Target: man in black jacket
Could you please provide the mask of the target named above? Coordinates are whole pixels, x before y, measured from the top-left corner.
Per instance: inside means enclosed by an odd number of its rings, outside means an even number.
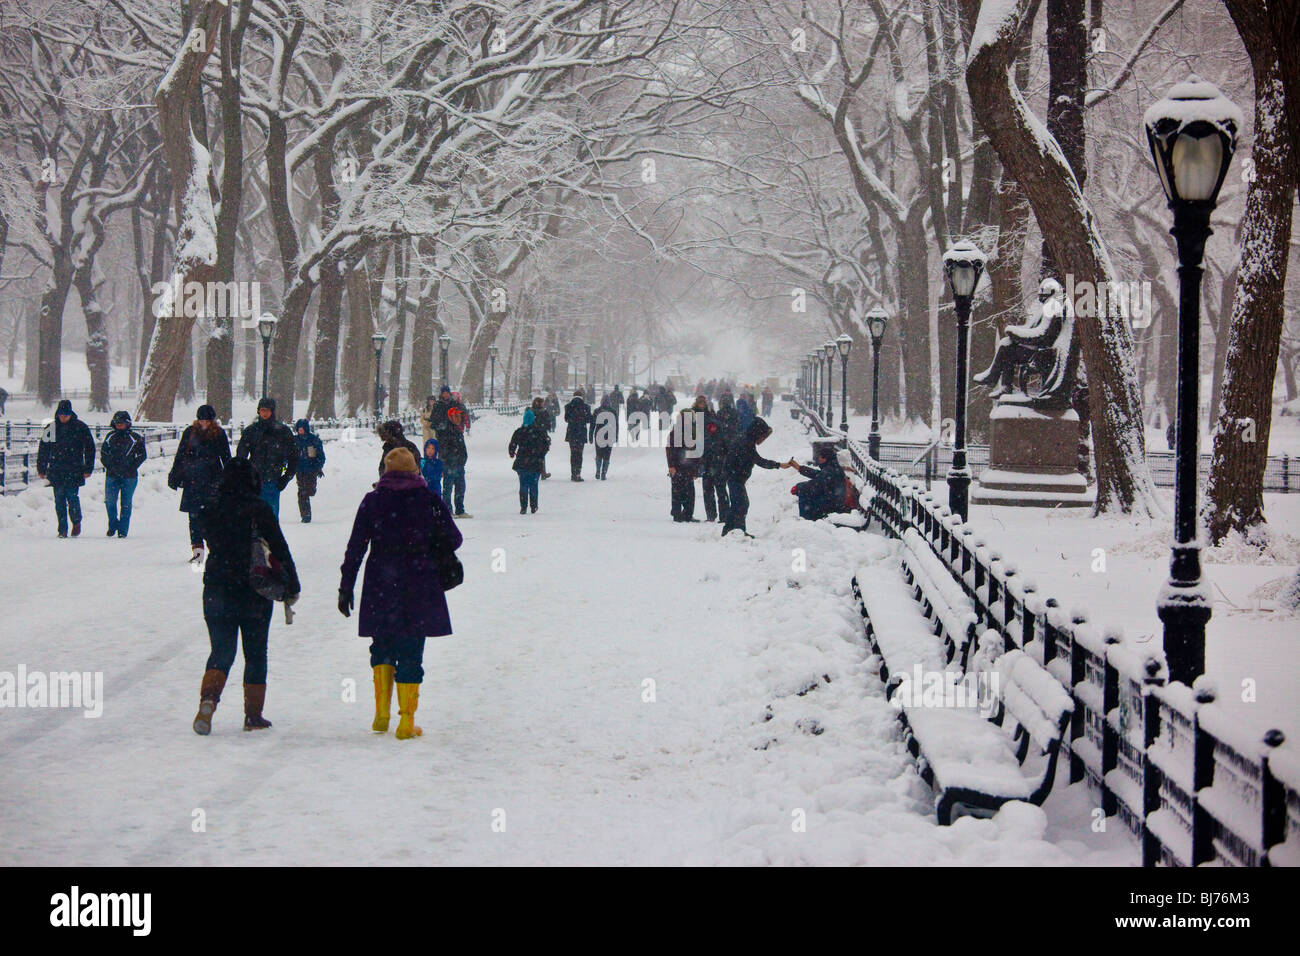
[[[133,431],[131,419],[127,411],[117,411],[111,419],[112,430],[101,445],[100,458],[105,470],[105,502],[108,520],[107,537],[127,538],[132,510],[132,500],[138,481],[138,468],[148,458],[145,440]],[[120,496],[120,512],[117,504]]]
[[[588,439],[592,416],[590,408],[584,399],[582,389],[574,391],[574,396],[565,407],[564,416],[566,423],[565,441],[569,444],[571,451],[571,481],[579,482],[585,480],[581,477],[584,449]]]
[[[809,480],[795,485],[800,517],[808,520],[818,520],[830,514],[842,511],[845,497],[846,481],[845,473],[832,447],[819,444],[816,455],[817,467],[800,466],[791,459],[786,466],[796,468],[801,475]]]
[[[270,505],[278,520],[278,513],[280,492],[295,478],[298,456],[297,447],[293,434],[287,426],[275,419],[276,404],[274,399],[263,397],[258,404],[259,419],[244,429],[237,446],[236,458],[249,461],[261,480],[260,495]]]
[[[762,417],[756,417],[744,432],[732,444],[728,452],[725,465],[729,503],[730,507],[721,533],[724,536],[733,530],[739,530],[747,537],[754,537],[747,532],[746,521],[749,503],[746,487],[754,466],[771,469],[791,467],[791,462],[777,462],[765,458],[758,453],[757,446],[770,436],[772,429]]]
[[[94,440],[89,429],[73,412],[71,402],[65,399],[58,403],[55,421],[43,431],[38,451],[37,470],[39,478],[48,479],[53,489],[58,527],[58,538],[68,538],[68,521],[71,516],[73,537],[80,535],[82,515],[78,490],[93,471],[96,453]]]
[[[670,479],[671,515],[675,522],[696,522],[694,515],[695,496],[694,481],[698,476],[704,449],[701,445],[703,438],[703,420],[707,403],[702,397],[693,408],[683,410],[668,435],[665,448]]]

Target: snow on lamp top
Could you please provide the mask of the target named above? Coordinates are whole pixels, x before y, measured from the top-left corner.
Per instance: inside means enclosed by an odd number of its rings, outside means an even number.
[[[887,313],[881,307],[876,306],[867,314],[866,319],[871,336],[876,339],[880,339],[884,333],[888,319]]]
[[[268,312],[264,312],[259,318],[257,324],[259,332],[263,340],[269,342],[274,332],[276,326],[277,320],[276,316]]]
[[[1212,84],[1192,74],[1188,79],[1173,86],[1165,97],[1150,106],[1144,116],[1144,124],[1153,160],[1169,203],[1190,202],[1215,202],[1236,147],[1237,135],[1244,123],[1241,111]]]
[[[846,334],[841,334],[836,340],[836,345],[841,356],[847,358],[850,353],[852,343],[852,339]]]
[[[986,256],[974,244],[967,240],[961,240],[949,248],[943,256],[944,271],[949,280],[954,296],[969,297],[973,294],[985,266]]]

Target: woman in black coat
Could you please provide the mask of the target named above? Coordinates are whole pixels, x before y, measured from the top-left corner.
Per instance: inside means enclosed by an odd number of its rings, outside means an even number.
[[[519,475],[519,490],[520,514],[526,514],[530,506],[533,514],[538,508],[539,480],[545,468],[545,456],[549,450],[550,440],[547,430],[536,420],[534,410],[530,408],[524,411],[523,425],[513,433],[508,446],[508,455],[514,459],[513,468]]]
[[[223,473],[232,460],[228,436],[216,420],[215,409],[210,405],[204,405],[199,408],[195,422],[183,432],[168,478],[168,486],[174,490],[183,489],[179,510],[189,513],[189,529],[192,552],[191,561],[197,563],[203,559],[204,542],[199,523],[199,514],[204,507],[215,501]]]
[[[200,705],[192,727],[197,734],[207,735],[238,646],[242,642],[244,662],[245,731],[269,728],[272,724],[262,717],[266,689],[268,633],[274,604],[251,587],[250,578],[254,533],[267,544],[272,560],[280,564],[285,578],[285,604],[292,606],[301,590],[294,563],[271,506],[260,496],[261,478],[246,460],[234,459],[224,471],[216,499],[201,512],[200,524],[210,552],[204,570],[203,615],[209,632],[211,651],[202,680]]]

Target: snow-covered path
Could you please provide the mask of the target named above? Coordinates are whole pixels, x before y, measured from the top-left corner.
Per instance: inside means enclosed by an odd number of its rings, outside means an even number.
[[[87,529],[80,540],[56,540],[47,488],[0,500],[0,590],[4,595],[0,671],[103,671],[103,716],[53,709],[0,709],[0,864],[698,863],[1134,863],[1137,848],[1117,834],[1095,835],[1081,787],[1052,798],[1046,813],[1020,805],[994,819],[938,828],[869,662],[848,584],[854,570],[889,547],[881,538],[796,520],[788,472],[757,472],[751,484],[753,540],[717,539],[717,526],[672,524],[662,450],[615,449],[609,481],[579,484],[567,482],[567,448],[557,441],[538,516],[518,516],[515,479],[503,450],[514,421],[490,417],[477,424],[471,440],[464,585],[449,596],[455,635],[427,643],[418,742],[370,734],[372,695],[366,643],[334,608],[339,565],[356,503],[374,479],[378,442],[332,443],[312,525],[299,524],[290,486],[281,517],[305,587],[294,624],[272,623],[266,733],[243,734],[238,661],[208,738],[189,731],[208,645],[199,605],[201,581],[188,567],[185,522],[164,482],[166,460],[147,464],[128,541],[103,538],[102,474],[82,490]],[[806,442],[778,405],[768,455],[804,455]]]

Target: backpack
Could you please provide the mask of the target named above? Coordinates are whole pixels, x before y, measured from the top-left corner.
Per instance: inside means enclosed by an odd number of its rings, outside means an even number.
[[[258,533],[254,522],[251,537],[250,570],[249,584],[251,588],[262,597],[272,601],[280,601],[285,598],[287,587],[287,575],[281,562],[272,555],[268,544]]]

